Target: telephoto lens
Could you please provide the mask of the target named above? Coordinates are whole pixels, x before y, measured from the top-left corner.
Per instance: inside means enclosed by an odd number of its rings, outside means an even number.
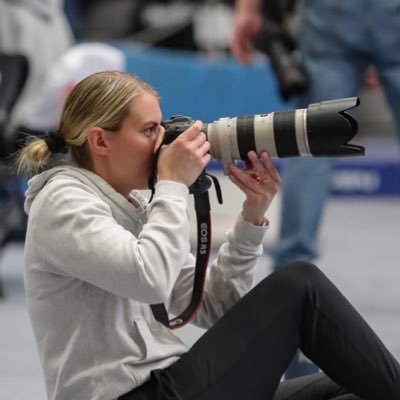
[[[204,125],[204,130],[210,143],[210,153],[213,159],[218,160],[223,163],[225,173],[228,173],[229,164],[239,161],[248,161],[247,155],[249,151],[254,150],[259,154],[264,151],[268,152],[271,157],[282,158],[303,156],[322,157],[335,157],[358,156],[364,155],[364,147],[350,143],[358,131],[358,124],[354,117],[346,112],[360,104],[358,97],[333,100],[311,104],[305,109],[301,109],[257,115],[228,118],[221,118],[213,122]],[[164,144],[168,144],[195,122],[191,117],[176,116],[162,123],[166,129]]]

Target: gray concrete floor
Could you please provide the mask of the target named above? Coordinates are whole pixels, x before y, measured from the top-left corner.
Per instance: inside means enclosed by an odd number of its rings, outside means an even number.
[[[318,264],[343,292],[372,326],[394,354],[400,361],[400,260],[399,249],[400,199],[344,199],[332,198],[328,204],[320,237],[321,257]],[[45,394],[41,370],[26,309],[22,276],[23,266],[23,246],[12,244],[4,249],[0,259],[0,271],[7,299],[0,302],[1,327],[0,332],[0,399],[11,400],[45,400]],[[222,240],[224,232],[230,225],[235,208],[239,207],[241,200],[239,193],[233,192],[230,184],[222,180],[223,189],[229,202],[223,206],[212,204],[215,246]],[[260,260],[256,281],[271,272],[268,251],[275,241],[279,224],[279,196],[269,214],[272,226],[265,241],[266,256]],[[189,346],[203,333],[200,329],[187,326],[178,333]]]

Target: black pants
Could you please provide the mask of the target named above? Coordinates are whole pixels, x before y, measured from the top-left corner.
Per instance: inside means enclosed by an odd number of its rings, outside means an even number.
[[[176,362],[166,369],[153,371],[150,381],[119,398],[125,400],[291,400],[400,400],[400,366],[359,314],[319,269],[307,263],[295,263],[270,275],[245,296],[193,345],[191,349]],[[306,355],[325,372],[280,383],[280,379],[298,347]]]

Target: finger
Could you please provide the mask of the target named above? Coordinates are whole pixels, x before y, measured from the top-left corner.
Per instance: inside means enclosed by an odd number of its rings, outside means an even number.
[[[188,140],[190,141],[194,139],[198,136],[201,131],[203,127],[203,123],[200,121],[198,120],[184,132],[178,137],[182,140]]]
[[[208,165],[211,160],[211,155],[208,153],[206,153],[203,157],[203,165],[204,167]]]
[[[207,153],[209,153],[210,147],[211,147],[209,142],[208,141],[204,141],[198,148],[199,153],[203,155]]]
[[[256,173],[250,175],[238,168],[232,164],[230,167],[231,174],[240,182],[247,187],[246,194],[251,192],[263,196],[276,194],[279,189],[280,184],[272,179],[272,178],[268,173],[264,172],[262,176],[261,176]],[[256,162],[261,163],[257,159]],[[265,172],[267,170],[264,168]]]
[[[190,144],[195,148],[202,146],[207,140],[207,137],[205,133],[200,131],[194,139],[193,138]]]
[[[253,176],[243,171],[235,165],[231,164],[230,168],[231,174],[235,179],[247,188],[247,189],[259,194],[263,194],[263,189],[260,184],[260,181]]]
[[[193,159],[197,159],[202,162],[205,162],[207,165],[211,160],[211,156],[208,150],[209,150],[209,147],[205,145],[205,146],[198,149],[191,155],[189,155],[189,158],[193,160]]]
[[[229,178],[232,182],[236,186],[249,198],[251,196],[262,196],[263,199],[267,194],[265,191],[261,190],[261,185],[257,183],[251,179],[248,183],[241,180],[236,176],[232,174],[228,175]]]
[[[241,63],[245,65],[249,65],[250,63],[250,47],[246,41],[240,41],[242,42],[238,42],[237,53],[237,57],[240,61]]]
[[[234,56],[235,57],[243,64],[248,65],[250,62],[249,49],[249,45],[246,40],[242,38],[240,34],[239,33],[232,39],[231,44],[231,51]]]
[[[271,158],[267,152],[263,152],[261,155],[261,159],[266,168],[267,169],[270,176],[277,184],[281,184],[281,178],[279,173],[276,167]]]
[[[250,191],[249,187],[240,180],[234,175],[233,174],[229,174],[228,176],[231,181],[241,190],[246,194],[250,192]]]
[[[260,180],[264,179],[269,178],[269,172],[265,164],[261,160],[255,151],[250,151],[248,154],[249,161],[250,160],[253,171],[255,171],[255,175],[259,177]]]
[[[265,183],[272,180],[278,184],[282,183],[281,182],[280,176],[271,158],[267,152],[263,152],[260,157],[253,151],[248,153],[248,156],[253,165],[253,166],[259,177],[258,181],[262,181]]]

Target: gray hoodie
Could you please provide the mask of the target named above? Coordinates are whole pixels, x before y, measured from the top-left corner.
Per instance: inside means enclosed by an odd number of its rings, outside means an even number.
[[[195,260],[190,253],[189,224],[187,211],[188,191],[186,186],[175,182],[163,181],[157,183],[154,198],[151,204],[136,191],[127,200],[97,175],[81,168],[65,166],[51,169],[36,176],[29,181],[25,207],[29,217],[25,251],[25,282],[29,312],[46,381],[48,399],[55,400],[87,399],[96,400],[109,400],[114,399],[146,381],[152,370],[169,366],[187,350],[179,338],[170,330],[155,320],[149,304],[164,302],[172,316],[182,311],[190,301]],[[208,273],[203,304],[193,323],[207,329],[251,288],[257,259],[262,253],[262,241],[266,228],[252,226],[239,217]]]

